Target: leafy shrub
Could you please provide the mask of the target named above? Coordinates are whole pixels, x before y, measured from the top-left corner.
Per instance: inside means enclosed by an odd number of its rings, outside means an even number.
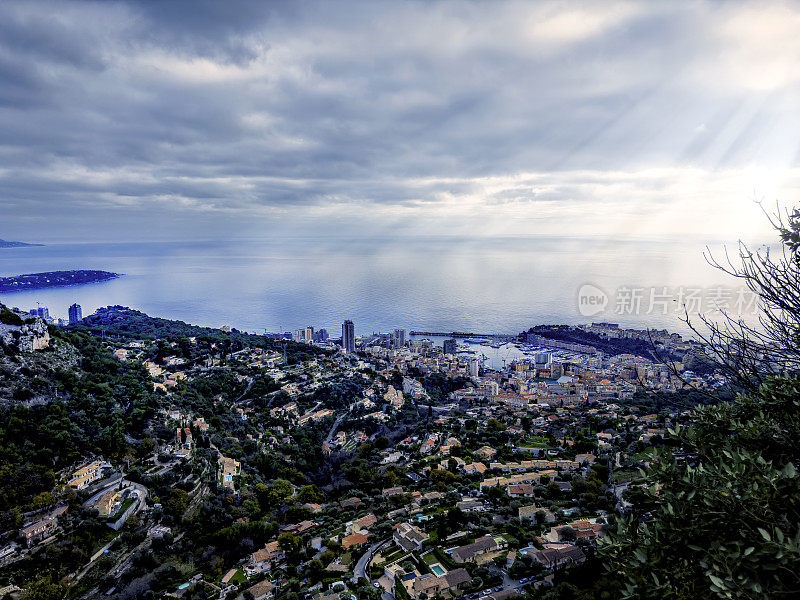
[[[4,306],[0,310],[0,322],[6,325],[19,326],[24,325],[24,321],[19,315],[13,312]]]

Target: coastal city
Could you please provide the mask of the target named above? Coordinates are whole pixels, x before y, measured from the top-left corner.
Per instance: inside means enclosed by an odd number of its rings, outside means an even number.
[[[17,512],[0,551],[0,595],[19,589],[8,572],[54,568],[80,597],[139,598],[147,590],[172,598],[306,598],[316,600],[503,599],[547,589],[565,573],[593,562],[611,521],[630,512],[640,491],[641,474],[664,444],[668,429],[690,421],[690,405],[675,401],[676,394],[702,394],[722,388],[724,379],[700,360],[702,345],[670,332],[624,329],[612,323],[534,327],[517,335],[394,331],[356,336],[354,321],[343,321],[340,338],[307,326],[288,334],[252,335],[227,326],[214,329],[154,318],[121,305],[102,308],[85,317],[77,304],[69,307],[69,322],[54,323],[44,306],[28,311],[4,307],[0,330],[7,381],[0,390],[0,401],[17,401],[33,410],[48,396],[48,382],[27,386],[10,376],[19,368],[38,381],[66,368],[91,369],[90,361],[106,361],[106,369],[127,377],[128,391],[120,398],[106,383],[88,394],[105,396],[115,424],[97,431],[101,441],[61,454],[50,484],[40,485],[22,513]],[[488,364],[486,352],[506,348],[517,356],[501,366]],[[82,550],[68,560],[57,551],[81,539]]]
[[[800,600],[800,0],[403,1],[1,0],[0,16],[0,600]]]

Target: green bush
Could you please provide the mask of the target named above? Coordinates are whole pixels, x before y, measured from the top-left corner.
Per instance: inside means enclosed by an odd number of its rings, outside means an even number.
[[[800,436],[800,380],[789,375],[768,379],[756,392],[738,397],[736,401],[695,410],[693,425],[669,430],[669,435],[696,458],[697,465],[685,467],[664,451],[647,473],[647,486],[641,486],[635,514],[617,524],[600,551],[613,578],[623,583],[625,596],[636,598],[660,597],[681,600],[702,597],[737,598],[774,597],[795,597],[800,585],[800,477],[795,465],[800,465],[800,453],[796,443]],[[644,527],[636,519],[646,511],[653,516]]]
[[[4,306],[0,310],[0,323],[7,325],[18,326],[24,325],[23,319],[17,314],[13,312]]]

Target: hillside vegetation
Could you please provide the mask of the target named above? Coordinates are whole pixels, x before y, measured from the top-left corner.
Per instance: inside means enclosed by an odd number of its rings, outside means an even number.
[[[314,355],[325,355],[325,351],[315,347],[290,341],[276,340],[263,336],[242,332],[235,329],[225,333],[222,329],[193,325],[177,320],[172,320],[150,316],[140,311],[122,306],[110,306],[99,310],[83,319],[80,325],[74,328],[123,339],[159,339],[171,342],[186,342],[187,338],[196,338],[207,343],[219,343],[230,353],[249,347],[286,351],[287,359],[290,364],[309,359]]]

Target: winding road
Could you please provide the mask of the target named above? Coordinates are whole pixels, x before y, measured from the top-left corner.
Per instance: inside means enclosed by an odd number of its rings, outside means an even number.
[[[354,575],[351,580],[354,585],[362,577],[369,581],[370,579],[366,573],[366,568],[378,549],[389,543],[392,539],[388,539],[372,544],[366,552],[360,557],[355,566],[354,571]]]
[[[341,422],[348,413],[349,415],[349,411],[344,413],[338,417],[336,419],[332,425],[324,441],[324,444],[329,444],[334,434],[338,428]]]

